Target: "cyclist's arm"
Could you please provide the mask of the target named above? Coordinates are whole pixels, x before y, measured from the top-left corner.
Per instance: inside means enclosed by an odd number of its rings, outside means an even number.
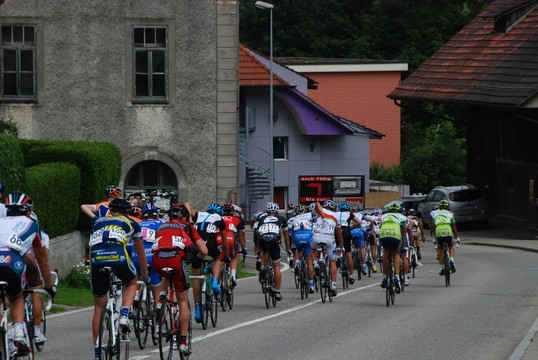
[[[239,229],[238,232],[238,237],[241,247],[242,250],[246,248],[245,232],[243,230]]]
[[[453,222],[452,224],[451,222],[451,227],[455,237],[455,239],[458,239],[459,238],[457,228],[455,222]]]
[[[34,249],[34,253],[40,267],[46,288],[52,288],[53,285],[50,267],[48,260],[48,252],[47,248],[43,247],[39,248],[35,247]]]
[[[289,251],[291,248],[290,243],[290,239],[287,230],[282,230],[281,228],[281,233],[285,240],[286,251]]]
[[[326,217],[321,204],[318,202],[316,202],[315,209],[318,215],[322,217],[323,218],[325,218]]]
[[[194,216],[196,213],[196,212],[193,208],[190,203],[189,204],[188,202],[184,204],[185,206],[188,210],[190,215],[189,218],[189,223],[193,223]]]
[[[148,265],[142,238],[136,237],[134,238],[133,239],[133,246],[138,256],[141,274],[140,273],[141,278],[147,279],[148,277]]]
[[[96,216],[97,212],[96,206],[92,204],[84,204],[80,206],[81,211],[87,216],[92,219]]]
[[[194,242],[194,243],[196,247],[197,247],[199,251],[198,252],[197,257],[201,259],[205,257],[208,253],[208,251],[207,247],[202,239],[199,239]],[[223,241],[223,243],[227,243],[227,241]]]
[[[335,228],[335,232],[337,241],[337,246],[338,248],[342,248],[343,246],[343,239],[342,230],[340,226],[338,226]]]

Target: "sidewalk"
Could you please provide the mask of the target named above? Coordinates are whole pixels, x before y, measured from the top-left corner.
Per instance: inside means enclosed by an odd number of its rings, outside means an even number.
[[[492,222],[488,229],[480,229],[472,227],[458,227],[462,244],[476,246],[486,246],[501,247],[537,253],[537,265],[538,263],[538,231],[521,228],[508,227],[506,223]],[[538,359],[538,317],[514,351],[509,360],[533,360]]]

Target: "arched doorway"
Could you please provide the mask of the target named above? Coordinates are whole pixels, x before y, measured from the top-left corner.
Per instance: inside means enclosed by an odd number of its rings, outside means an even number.
[[[169,204],[173,202],[178,202],[178,181],[177,176],[171,167],[163,162],[155,160],[145,160],[134,165],[128,172],[125,178],[124,185],[124,190],[126,198],[130,199],[137,198],[144,200],[146,204],[153,204],[158,207],[162,207],[167,210]]]

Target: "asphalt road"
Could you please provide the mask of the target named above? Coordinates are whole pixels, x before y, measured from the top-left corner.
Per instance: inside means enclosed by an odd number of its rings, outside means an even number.
[[[266,358],[289,359],[410,359],[508,359],[538,316],[538,289],[535,284],[538,273],[537,254],[513,249],[465,245],[460,246],[456,253],[457,272],[453,274],[451,287],[445,287],[443,278],[438,275],[433,246],[429,242],[423,249],[423,266],[404,293],[397,295],[395,305],[386,308],[384,291],[378,285],[381,275],[377,274],[357,282],[344,292],[338,281],[339,293],[332,303],[321,304],[318,293],[303,301],[293,283],[292,273],[288,269],[283,274],[282,294],[284,298],[275,308],[267,309],[256,277],[241,280],[236,290],[235,308],[231,311],[220,312],[217,327],[204,331],[198,323],[194,325],[193,359],[206,359],[216,357],[223,359],[261,359]],[[90,327],[91,309],[50,316],[47,326],[48,341],[43,352],[36,355],[36,359],[89,359],[93,356]],[[141,352],[132,336],[131,359],[159,359],[158,349],[152,346]],[[247,265],[252,266],[255,259],[247,258]]]

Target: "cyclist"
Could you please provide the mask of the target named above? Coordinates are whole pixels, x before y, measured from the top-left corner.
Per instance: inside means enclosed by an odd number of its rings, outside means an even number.
[[[420,252],[420,240],[423,244],[425,240],[424,235],[424,230],[422,222],[418,217],[414,209],[410,209],[407,213],[407,216],[410,221],[410,229],[412,233],[412,244],[414,244],[417,249],[417,256],[418,260],[422,260],[422,256]]]
[[[339,211],[337,214],[339,222],[341,225],[343,240],[343,245],[344,251],[348,261],[349,279],[350,284],[353,284],[355,280],[353,277],[353,261],[351,249],[352,241],[352,236],[351,232],[352,226],[352,222],[360,223],[360,220],[352,213],[349,205],[344,202],[338,206]],[[363,262],[363,273],[365,273],[364,270],[365,262]]]
[[[311,240],[313,236],[313,214],[307,210],[304,204],[299,204],[295,209],[296,216],[293,218],[292,227],[292,234],[291,238],[295,246],[296,251],[295,254],[295,273],[298,274],[300,266],[300,260],[304,253],[308,268],[309,288],[310,286],[309,292],[314,294],[314,272],[311,254]]]
[[[163,222],[160,218],[158,210],[154,205],[149,206],[144,206],[142,209],[142,220],[138,224],[140,227],[148,267],[148,274],[150,278],[154,299],[158,298],[161,288],[161,281],[160,276],[153,268],[153,258],[152,249],[153,245],[156,240],[156,233],[158,228]],[[132,249],[132,241],[130,241],[130,251],[128,251],[136,268],[138,276],[141,276],[140,263],[138,253]],[[135,296],[135,302],[139,299]]]
[[[224,204],[223,208],[224,214],[222,217],[225,223],[226,229],[226,238],[228,242],[229,256],[231,259],[230,266],[232,287],[236,286],[237,282],[237,267],[240,255],[239,248],[244,249],[246,248],[244,235],[245,223],[243,219],[236,215],[235,209],[233,204]],[[215,292],[220,293],[220,289]],[[226,240],[222,239],[223,243]],[[225,254],[222,254],[223,259]]]
[[[221,270],[221,253],[224,253],[224,258],[229,261],[229,246],[227,241],[223,242],[219,245],[216,234],[220,233],[221,238],[226,238],[226,226],[222,216],[224,213],[222,206],[217,203],[211,203],[208,207],[206,212],[196,212],[193,217],[195,227],[207,247],[209,256],[213,258],[212,270],[213,276],[212,288],[215,293],[220,292],[219,281]],[[193,281],[193,294],[195,306],[195,311],[194,320],[199,323],[202,322],[201,310],[198,297],[200,292],[200,281]],[[202,264],[199,258],[195,258],[192,263],[192,271],[193,275],[201,275],[202,271],[201,268]]]
[[[258,232],[259,236],[258,243],[261,253],[261,258],[260,279],[263,278],[265,267],[270,256],[275,275],[275,297],[278,301],[282,300],[282,296],[280,292],[281,282],[280,260],[281,258],[281,237],[284,237],[286,250],[289,251],[290,247],[290,242],[287,230],[287,224],[286,219],[278,214],[279,208],[279,204],[269,201],[266,205],[266,214],[258,217]]]
[[[24,305],[22,299],[22,290],[25,286],[27,269],[24,258],[32,246],[36,250],[42,248],[41,238],[41,230],[38,223],[32,220],[30,216],[33,206],[33,200],[24,193],[14,192],[7,197],[6,202],[7,217],[0,218],[0,257],[5,260],[0,263],[0,279],[8,282],[7,290],[7,296],[11,309],[11,314],[14,327],[14,344],[20,356],[30,352],[29,344],[26,338],[24,326]],[[56,294],[52,286],[50,272],[46,278],[46,290],[52,297]],[[37,260],[40,266],[47,267],[41,261],[42,257],[38,256]]]
[[[375,218],[371,216],[370,212],[368,210],[364,210],[362,214],[361,221],[361,225],[364,232],[364,239],[366,243],[370,246],[372,257],[372,270],[375,274],[378,270],[376,266],[377,260],[377,252],[376,229],[376,222]]]
[[[336,204],[331,200],[326,200],[321,207],[319,202],[315,203],[315,212],[318,214],[313,228],[314,232],[311,244],[312,249],[318,249],[320,243],[326,243],[326,248],[327,256],[330,266],[330,271],[331,285],[329,290],[332,294],[332,296],[336,296],[337,292],[336,285],[337,270],[336,261],[337,256],[340,256],[343,241],[341,227],[336,212]],[[317,261],[317,252],[312,252],[314,259],[313,263],[315,268],[319,268]]]
[[[153,262],[155,270],[160,273],[163,268],[170,268],[174,269],[172,280],[174,287],[180,311],[179,317],[180,321],[180,341],[179,350],[181,355],[188,355],[192,352],[187,345],[187,336],[190,313],[188,299],[188,291],[190,286],[189,275],[187,265],[187,253],[193,254],[197,252],[196,257],[201,258],[207,256],[208,250],[202,239],[195,228],[189,223],[190,213],[186,205],[182,203],[172,203],[168,211],[168,215],[170,220],[162,224],[158,229],[153,249]],[[167,289],[168,285],[166,280],[164,282]]]
[[[81,205],[81,211],[89,217],[95,220],[101,217],[109,216],[109,208],[108,206],[110,202],[121,195],[121,191],[119,187],[115,186],[108,186],[105,190],[104,195],[105,193],[105,201],[95,204],[85,204]]]
[[[448,271],[448,269],[444,269],[443,244],[447,243],[449,247],[450,259],[450,272],[456,272],[454,260],[454,239],[459,237],[453,213],[449,211],[450,206],[449,202],[445,200],[441,200],[439,203],[439,209],[435,214],[433,218],[433,229],[437,243],[437,250],[440,267],[439,275],[444,275],[444,271]]]
[[[132,207],[127,200],[120,198],[114,198],[108,205],[110,216],[98,218],[92,226],[92,233],[89,240],[91,263],[91,287],[94,298],[94,312],[92,321],[93,339],[95,346],[95,358],[100,358],[99,349],[97,344],[100,318],[107,301],[106,297],[109,282],[106,274],[100,270],[104,267],[111,267],[118,278],[122,280],[125,284],[122,300],[122,305],[120,313],[119,324],[122,331],[129,331],[130,324],[128,317],[137,289],[137,271],[127,251],[126,246],[132,237],[133,247],[138,256],[142,281],[149,283],[148,268],[140,227],[136,222],[128,219],[127,215]]]
[[[400,254],[402,246],[402,242],[407,232],[407,219],[401,212],[401,207],[397,204],[391,204],[387,213],[381,216],[380,242],[383,247],[384,251],[382,259],[383,269],[383,278],[381,284],[381,288],[386,288],[387,284],[388,259],[391,253],[393,253],[393,260],[395,276],[394,280],[396,285],[395,290],[396,294],[400,292],[399,282],[400,260]]]

